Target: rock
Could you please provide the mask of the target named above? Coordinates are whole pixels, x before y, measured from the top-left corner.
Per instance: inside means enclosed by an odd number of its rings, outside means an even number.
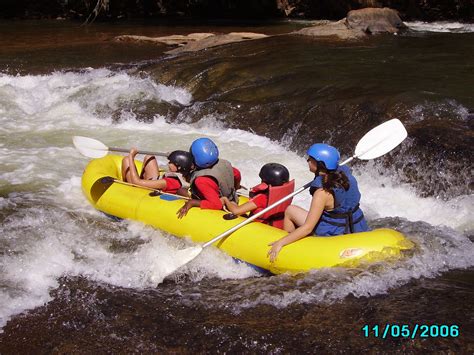
[[[248,40],[252,40],[264,38],[269,36],[264,34],[247,32],[232,32],[232,33],[221,35],[215,35],[196,41],[188,43],[182,47],[171,50],[165,53],[171,54],[175,54],[183,52],[192,52],[201,50],[226,44],[244,41]]]
[[[345,23],[345,19],[335,22],[323,22],[311,27],[304,28],[298,31],[293,32],[293,34],[310,36],[321,37],[335,37],[339,39],[345,40],[356,39],[366,36],[364,32],[356,29],[348,29]]]
[[[387,8],[365,8],[365,9],[349,11],[346,18],[336,22],[321,22],[311,27],[304,28],[293,33],[295,34],[322,37],[334,37],[345,40],[356,39],[364,37],[368,34],[391,33],[395,33],[407,28],[398,15],[397,11]]]
[[[160,43],[168,45],[179,45],[183,46],[191,42],[198,41],[215,35],[211,33],[192,33],[188,35],[174,35],[162,37],[151,37],[131,35],[124,35],[115,37],[114,41],[135,42],[149,42]]]
[[[291,34],[321,37],[331,37],[344,40],[358,39],[364,37],[368,34],[374,34],[387,32],[394,33],[406,28],[395,10],[387,8],[367,8],[363,9],[350,11],[345,19],[335,22],[322,21],[311,27],[304,28]],[[162,37],[151,37],[127,35],[119,36],[114,39],[118,41],[151,42],[169,45],[181,46],[165,53],[174,54],[185,52],[192,52],[231,43],[257,39],[268,37],[267,35],[259,33],[245,32],[233,32],[227,34],[199,33],[193,33],[186,35],[174,35]],[[282,6],[289,3],[280,0]]]
[[[363,9],[349,11],[346,18],[346,24],[347,28],[361,31],[368,34],[387,33],[396,33],[406,28],[406,27],[396,11],[389,8],[365,8]]]
[[[258,33],[246,32],[234,32],[222,35],[218,35],[211,33],[192,33],[188,35],[174,35],[162,37],[151,37],[131,35],[124,35],[115,37],[114,41],[135,42],[147,42],[160,43],[168,45],[176,45],[181,47],[165,52],[169,54],[175,54],[183,52],[191,52],[200,50],[225,44],[268,37],[267,35]]]

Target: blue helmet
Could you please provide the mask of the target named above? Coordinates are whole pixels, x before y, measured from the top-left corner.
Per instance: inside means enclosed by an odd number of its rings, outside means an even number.
[[[334,147],[326,144],[321,143],[317,143],[312,145],[307,151],[307,155],[318,161],[324,162],[325,165],[328,170],[334,170],[338,168],[338,164],[340,159],[340,154],[338,150]]]
[[[210,167],[215,164],[218,160],[219,156],[219,152],[217,147],[215,143],[211,139],[207,138],[199,138],[194,141],[191,145],[190,152],[193,156],[194,160],[196,166],[200,168],[206,168]]]

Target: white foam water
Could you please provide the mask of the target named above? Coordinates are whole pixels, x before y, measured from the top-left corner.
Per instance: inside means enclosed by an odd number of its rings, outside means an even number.
[[[83,276],[93,280],[119,286],[139,289],[153,287],[160,283],[177,251],[192,245],[189,241],[175,238],[136,222],[113,222],[90,206],[81,192],[80,178],[87,161],[72,146],[72,135],[83,135],[99,139],[111,146],[126,147],[137,146],[143,150],[166,151],[188,148],[193,140],[205,134],[218,144],[221,153],[243,172],[243,185],[249,187],[259,183],[258,170],[264,164],[271,161],[286,164],[299,187],[313,178],[303,158],[285,148],[288,136],[280,143],[242,130],[226,128],[218,117],[210,115],[206,120],[191,125],[185,118],[178,124],[167,123],[164,117],[156,116],[151,123],[137,122],[130,111],[124,110],[120,123],[112,124],[111,118],[96,108],[104,106],[119,108],[121,100],[131,97],[141,98],[145,96],[183,106],[192,105],[192,95],[184,89],[155,83],[151,78],[136,77],[124,72],[114,72],[104,69],[90,69],[80,72],[55,73],[39,76],[11,76],[0,73],[0,180],[2,187],[0,202],[1,233],[0,248],[0,328],[12,315],[41,305],[50,299],[49,291],[58,286],[61,276]],[[392,177],[379,174],[377,165],[368,164],[355,172],[363,195],[362,207],[371,221],[376,221],[388,217],[401,218],[399,228],[418,245],[417,253],[400,263],[370,266],[363,270],[315,270],[302,278],[305,288],[291,287],[283,293],[266,284],[295,283],[285,276],[269,279],[259,278],[257,286],[247,301],[238,300],[244,307],[264,303],[282,306],[294,302],[314,302],[344,298],[347,294],[364,295],[382,293],[413,278],[424,276],[430,277],[448,269],[472,266],[472,243],[465,235],[472,232],[472,196],[463,196],[447,201],[419,197],[409,185],[401,185]],[[172,277],[186,274],[193,282],[209,276],[224,279],[242,279],[256,276],[255,271],[244,264],[235,264],[233,259],[214,248],[207,248]],[[310,195],[305,191],[294,199],[295,203],[309,207]]]
[[[472,256],[474,252],[474,245],[468,238],[448,228],[433,227],[423,222],[409,222],[401,220],[396,227],[411,238],[418,246],[415,253],[409,257],[395,261],[386,261],[368,265],[355,269],[333,268],[329,269],[313,270],[295,281],[289,281],[294,285],[288,286],[284,292],[277,292],[278,288],[261,286],[262,292],[255,292],[253,296],[243,299],[230,295],[223,303],[232,302],[234,311],[238,313],[241,309],[255,306],[259,304],[268,304],[282,308],[294,303],[329,303],[340,300],[349,295],[370,297],[374,295],[387,293],[392,289],[405,284],[411,280],[423,277],[435,277],[448,270],[472,267],[474,263]],[[267,279],[258,281],[263,284],[275,282]]]
[[[432,32],[455,33],[469,33],[474,32],[474,24],[470,23],[450,22],[441,21],[435,22],[428,22],[415,21],[411,22],[404,22],[411,30],[421,32]]]

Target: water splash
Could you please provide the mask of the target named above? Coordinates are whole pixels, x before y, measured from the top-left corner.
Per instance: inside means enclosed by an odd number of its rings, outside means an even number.
[[[130,75],[125,72],[113,72],[107,69],[90,69],[79,72],[57,72],[47,75],[41,75],[13,76],[5,74],[0,74],[0,103],[3,108],[3,114],[0,118],[1,130],[6,133],[13,131],[18,132],[29,131],[33,128],[38,131],[56,130],[60,127],[66,129],[72,126],[83,127],[89,121],[91,125],[99,125],[103,127],[109,126],[114,113],[118,112],[120,117],[126,119],[134,116],[133,107],[129,104],[139,102],[141,106],[149,102],[164,102],[181,105],[189,105],[192,99],[191,94],[182,88],[163,85],[155,82],[148,77],[142,78]],[[102,120],[96,120],[97,116],[101,116]]]
[[[209,114],[203,122],[191,123],[184,113],[180,123],[169,123],[163,115],[153,115],[147,123],[136,121],[132,111],[122,105],[124,98],[163,100],[186,109],[193,107],[191,95],[181,88],[161,86],[150,79],[101,69],[36,76],[17,77],[0,74],[0,178],[2,182],[0,202],[1,235],[0,246],[0,327],[12,315],[48,302],[50,290],[57,287],[61,276],[83,276],[95,281],[139,290],[154,287],[163,280],[159,269],[168,264],[175,251],[190,245],[186,242],[134,222],[113,223],[90,206],[81,193],[80,178],[87,160],[75,151],[71,143],[71,136],[78,134],[98,138],[110,145],[128,147],[135,145],[147,150],[186,149],[195,138],[205,135],[216,141],[222,154],[242,170],[244,186],[259,184],[258,171],[260,166],[271,161],[285,164],[300,187],[312,178],[304,158],[286,148],[291,139],[291,133],[281,142],[227,126],[219,114]],[[296,302],[331,302],[353,294],[357,296],[383,293],[414,278],[435,276],[446,270],[472,266],[472,243],[465,235],[472,232],[472,195],[464,195],[448,200],[419,197],[409,183],[403,184],[383,165],[373,162],[359,166],[356,171],[363,195],[362,205],[373,225],[398,228],[419,245],[417,252],[399,264],[382,263],[355,270],[319,270],[300,277],[281,276],[269,278],[254,278],[255,272],[243,264],[235,264],[232,258],[213,248],[208,248],[192,262],[171,276],[179,286],[183,279],[192,284],[211,277],[221,281],[218,288],[208,295],[203,291],[201,297],[223,307],[251,307],[258,304],[270,304],[281,307]],[[294,202],[307,208],[310,202],[310,194],[304,193],[296,197]],[[122,119],[116,124],[109,113],[115,110],[123,112]]]
[[[411,30],[421,32],[432,32],[455,33],[469,33],[474,32],[474,24],[467,23],[451,22],[427,22],[416,21],[412,22],[404,22]]]

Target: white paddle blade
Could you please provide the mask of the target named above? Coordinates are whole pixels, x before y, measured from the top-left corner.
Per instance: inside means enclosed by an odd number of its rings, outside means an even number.
[[[196,258],[200,254],[203,249],[200,245],[195,246],[186,249],[178,250],[171,265],[167,268],[166,273],[163,277],[165,277],[173,273],[180,268]]]
[[[97,140],[90,138],[82,136],[73,136],[73,143],[77,150],[83,155],[90,158],[100,158],[106,156],[108,152],[108,147],[101,142]]]
[[[381,156],[389,152],[401,143],[408,135],[404,126],[400,120],[396,119],[392,119],[372,129],[364,135],[357,145],[355,151],[355,156],[360,159],[367,160],[373,159]]]

